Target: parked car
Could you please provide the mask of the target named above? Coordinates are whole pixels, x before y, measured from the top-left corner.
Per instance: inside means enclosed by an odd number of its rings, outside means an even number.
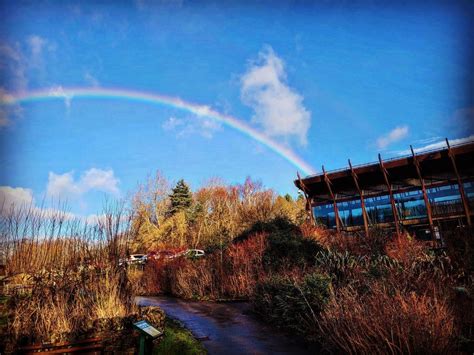
[[[197,258],[201,257],[205,255],[204,251],[200,249],[186,249],[182,250],[167,250],[153,251],[148,253],[147,256],[149,260],[153,259],[157,260],[164,259],[174,259],[180,257]]]
[[[128,259],[128,263],[132,265],[136,264],[140,264],[143,265],[146,263],[147,259],[147,255],[145,254],[131,254]]]
[[[147,255],[145,254],[132,254],[127,258],[123,258],[119,259],[119,266],[136,265],[143,265],[146,263],[147,259]]]
[[[189,249],[184,253],[184,257],[185,256],[189,258],[199,258],[204,256],[205,254],[205,252],[203,250],[199,249]]]

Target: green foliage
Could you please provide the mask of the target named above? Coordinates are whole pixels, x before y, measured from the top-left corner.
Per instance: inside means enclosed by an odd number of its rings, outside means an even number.
[[[250,236],[262,233],[267,235],[268,246],[265,252],[264,259],[264,263],[268,269],[277,270],[289,265],[293,266],[303,266],[307,264],[313,264],[315,255],[321,250],[321,246],[315,241],[311,239],[304,238],[299,227],[286,218],[278,217],[268,222],[257,222],[249,229],[236,238],[233,242],[239,242],[245,240]]]
[[[194,355],[207,353],[199,341],[194,338],[192,334],[177,322],[169,318],[166,318],[164,336],[158,345],[154,347],[153,354],[162,354],[173,355],[190,354]]]
[[[277,326],[287,328],[298,333],[306,334],[310,330],[315,328],[318,316],[328,301],[330,296],[330,288],[331,282],[329,277],[317,273],[313,273],[305,276],[303,280],[299,282],[288,277],[276,276],[270,278],[256,287],[254,302],[255,311],[268,321]]]
[[[315,241],[310,239],[304,238],[300,230],[297,226],[286,219],[278,218],[266,223],[260,224],[259,228],[268,233],[268,246],[264,255],[264,263],[269,269],[278,270],[288,265],[295,266],[301,266],[314,263],[314,256],[321,250],[321,246]]]
[[[343,252],[344,253],[328,250],[324,250],[316,253],[315,261],[315,265],[332,277],[335,283],[341,284],[353,278],[358,269],[364,268],[367,262],[367,258],[363,256],[356,256],[351,254],[347,251]]]
[[[192,198],[192,194],[190,189],[183,179],[182,179],[177,182],[176,186],[172,189],[172,193],[169,195],[171,204],[169,211],[169,214],[173,214],[179,211],[185,211],[191,207],[193,199]]]

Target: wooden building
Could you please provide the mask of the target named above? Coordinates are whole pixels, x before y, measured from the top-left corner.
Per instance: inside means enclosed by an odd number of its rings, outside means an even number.
[[[371,227],[376,226],[397,231],[408,230],[420,237],[427,236],[436,237],[439,230],[464,225],[472,225],[474,206],[474,141],[452,146],[447,139],[445,148],[417,153],[412,148],[410,155],[383,160],[380,154],[377,162],[360,165],[352,165],[349,159],[347,167],[326,172],[323,165],[322,173],[295,180],[296,186],[304,192],[312,208],[312,213],[316,222],[339,231],[361,231],[368,233]]]

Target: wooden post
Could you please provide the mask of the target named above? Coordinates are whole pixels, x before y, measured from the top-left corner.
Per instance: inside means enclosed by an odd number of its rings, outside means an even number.
[[[336,200],[332,190],[331,187],[331,183],[329,178],[324,168],[324,166],[322,166],[322,168],[324,179],[325,182],[332,200],[333,200],[333,204],[335,215],[336,222],[336,226],[337,232],[340,232],[340,224],[339,213]]]
[[[432,239],[435,239],[435,233],[432,216],[431,209],[431,207],[427,193],[423,177],[422,177],[420,165],[417,158],[412,146],[410,144],[411,153],[412,151],[413,162],[417,172],[418,177],[420,181],[424,200],[426,208],[428,220],[429,223],[432,236]]]
[[[309,215],[312,223],[315,224],[315,219],[312,207],[311,199],[310,199],[309,195],[306,190],[306,187],[303,182],[298,171],[297,172],[297,178],[298,178],[301,190],[302,190],[305,197],[306,203],[306,209],[308,213],[309,211]]]
[[[366,236],[367,238],[369,235],[369,231],[368,218],[366,210],[363,192],[360,188],[358,181],[357,175],[353,169],[350,159],[348,159],[349,166],[350,168],[354,183],[359,194],[361,203],[361,207],[363,216],[364,227]]]
[[[379,165],[383,174],[386,186],[389,193],[390,200],[392,211],[395,226],[397,237],[398,239],[400,236],[400,230],[399,226],[398,209],[397,211],[395,200],[393,196],[393,192],[391,186],[391,185],[388,179],[388,173],[384,166],[383,161],[380,154],[378,155],[379,159]]]
[[[448,140],[446,137],[446,141],[448,149],[448,154],[452,163],[453,169],[456,175],[459,189],[463,205],[466,218],[468,226],[471,226],[471,219],[469,205],[465,192],[461,178],[458,171],[454,153],[452,151]]]

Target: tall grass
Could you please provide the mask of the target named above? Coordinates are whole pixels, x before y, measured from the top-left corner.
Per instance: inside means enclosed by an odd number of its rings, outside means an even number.
[[[0,209],[0,243],[6,259],[6,271],[10,296],[9,306],[10,310],[8,329],[9,336],[16,342],[53,341],[70,339],[86,333],[93,328],[95,320],[127,316],[135,311],[130,284],[125,270],[118,267],[118,261],[127,254],[133,231],[130,224],[131,216],[125,214],[123,206],[107,207],[104,213],[93,223],[75,218],[70,214],[55,210],[49,210],[26,206]],[[15,286],[27,287],[27,292],[18,292]]]
[[[392,295],[388,293],[379,285],[373,285],[370,292],[363,296],[350,287],[340,289],[333,297],[322,314],[319,323],[320,329],[326,341],[334,348],[345,353],[376,353],[405,354],[418,353],[445,354],[453,351],[456,338],[455,319],[446,301],[437,297],[424,294],[420,295],[415,293],[403,294],[397,291]]]
[[[248,299],[254,292],[257,283],[265,277],[263,258],[266,247],[266,234],[256,234],[246,240],[232,245],[225,249],[216,251],[202,259],[193,260],[184,258],[150,261],[145,269],[143,280],[145,290],[153,290],[157,293],[167,293],[189,299]]]

